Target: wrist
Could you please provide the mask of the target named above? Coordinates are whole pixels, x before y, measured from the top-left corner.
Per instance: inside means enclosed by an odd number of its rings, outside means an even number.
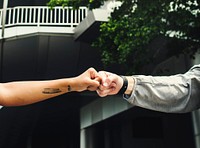
[[[129,95],[131,95],[132,92],[134,87],[135,82],[132,76],[126,76],[128,83],[128,85],[126,91],[125,90],[124,94]]]
[[[128,85],[128,81],[126,77],[124,76],[120,76],[122,79],[123,80],[121,89],[119,90],[118,94],[124,94],[127,89]]]
[[[78,93],[78,88],[76,82],[76,80],[77,82],[76,77],[72,77],[74,78],[67,78],[65,82],[65,87],[67,88],[65,88],[67,92],[72,92],[77,91]]]
[[[129,76],[121,76],[121,77],[123,80],[123,84],[121,88],[118,93],[119,94],[131,95],[131,94],[133,90],[135,81],[134,81],[133,77]]]

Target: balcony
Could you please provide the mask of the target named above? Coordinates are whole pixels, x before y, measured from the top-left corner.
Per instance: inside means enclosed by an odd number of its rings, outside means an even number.
[[[56,7],[53,9],[51,9],[47,7],[32,6],[24,7],[18,6],[20,7],[7,8],[6,11],[6,18],[4,22],[3,19],[3,9],[0,9],[0,23],[1,21],[0,28],[0,39],[5,38],[11,38],[19,36],[27,35],[37,33],[48,33],[73,34],[74,32],[74,28],[87,16],[88,10],[86,7],[80,7],[80,9],[76,10],[74,10],[70,7]]]

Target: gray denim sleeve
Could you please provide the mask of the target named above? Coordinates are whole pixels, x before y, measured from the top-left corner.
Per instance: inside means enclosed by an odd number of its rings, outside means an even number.
[[[200,108],[200,65],[194,65],[189,71],[184,74],[180,74],[171,76],[145,76],[141,75],[137,76],[133,76],[135,80],[135,86],[131,95],[129,98],[124,97],[128,102],[136,106],[140,106],[140,107],[149,109],[163,112],[180,113],[189,112],[197,109]]]

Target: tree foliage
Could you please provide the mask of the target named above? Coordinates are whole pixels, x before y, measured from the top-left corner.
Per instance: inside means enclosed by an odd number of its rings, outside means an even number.
[[[71,6],[76,9],[80,7],[81,6],[86,6],[90,9],[99,8],[102,4],[103,6],[104,1],[107,1],[105,0],[97,0],[99,1],[95,0],[51,0],[48,2],[48,6],[52,7],[59,6],[63,6],[63,7],[67,6]]]
[[[100,35],[93,45],[101,49],[102,53],[102,61],[107,65],[114,63],[118,63],[124,65],[128,67],[132,67],[131,71],[134,71],[151,60],[152,60],[152,57],[148,57],[146,55],[151,52],[148,48],[148,44],[152,42],[156,37],[160,36],[164,36],[168,38],[170,42],[169,43],[170,48],[172,48],[174,52],[173,54],[186,53],[192,56],[200,47],[200,0],[152,0],[154,1],[146,0],[122,0],[122,5],[117,9],[115,9],[107,23],[102,23],[100,30],[101,34]],[[88,6],[91,9],[99,7],[103,4],[104,0],[97,1],[93,0],[82,1],[80,0],[51,0],[49,4],[55,3],[61,5],[69,5],[77,8],[82,5]]]

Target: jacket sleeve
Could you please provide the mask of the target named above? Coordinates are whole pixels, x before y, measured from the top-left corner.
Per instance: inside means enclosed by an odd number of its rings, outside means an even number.
[[[200,108],[200,65],[195,65],[187,72],[183,74],[181,74],[170,76],[145,76],[141,75],[132,77],[135,79],[135,86],[132,93],[130,97],[124,97],[128,102],[136,106],[140,106],[140,107],[157,111],[175,113],[180,113],[189,112],[197,109]]]

